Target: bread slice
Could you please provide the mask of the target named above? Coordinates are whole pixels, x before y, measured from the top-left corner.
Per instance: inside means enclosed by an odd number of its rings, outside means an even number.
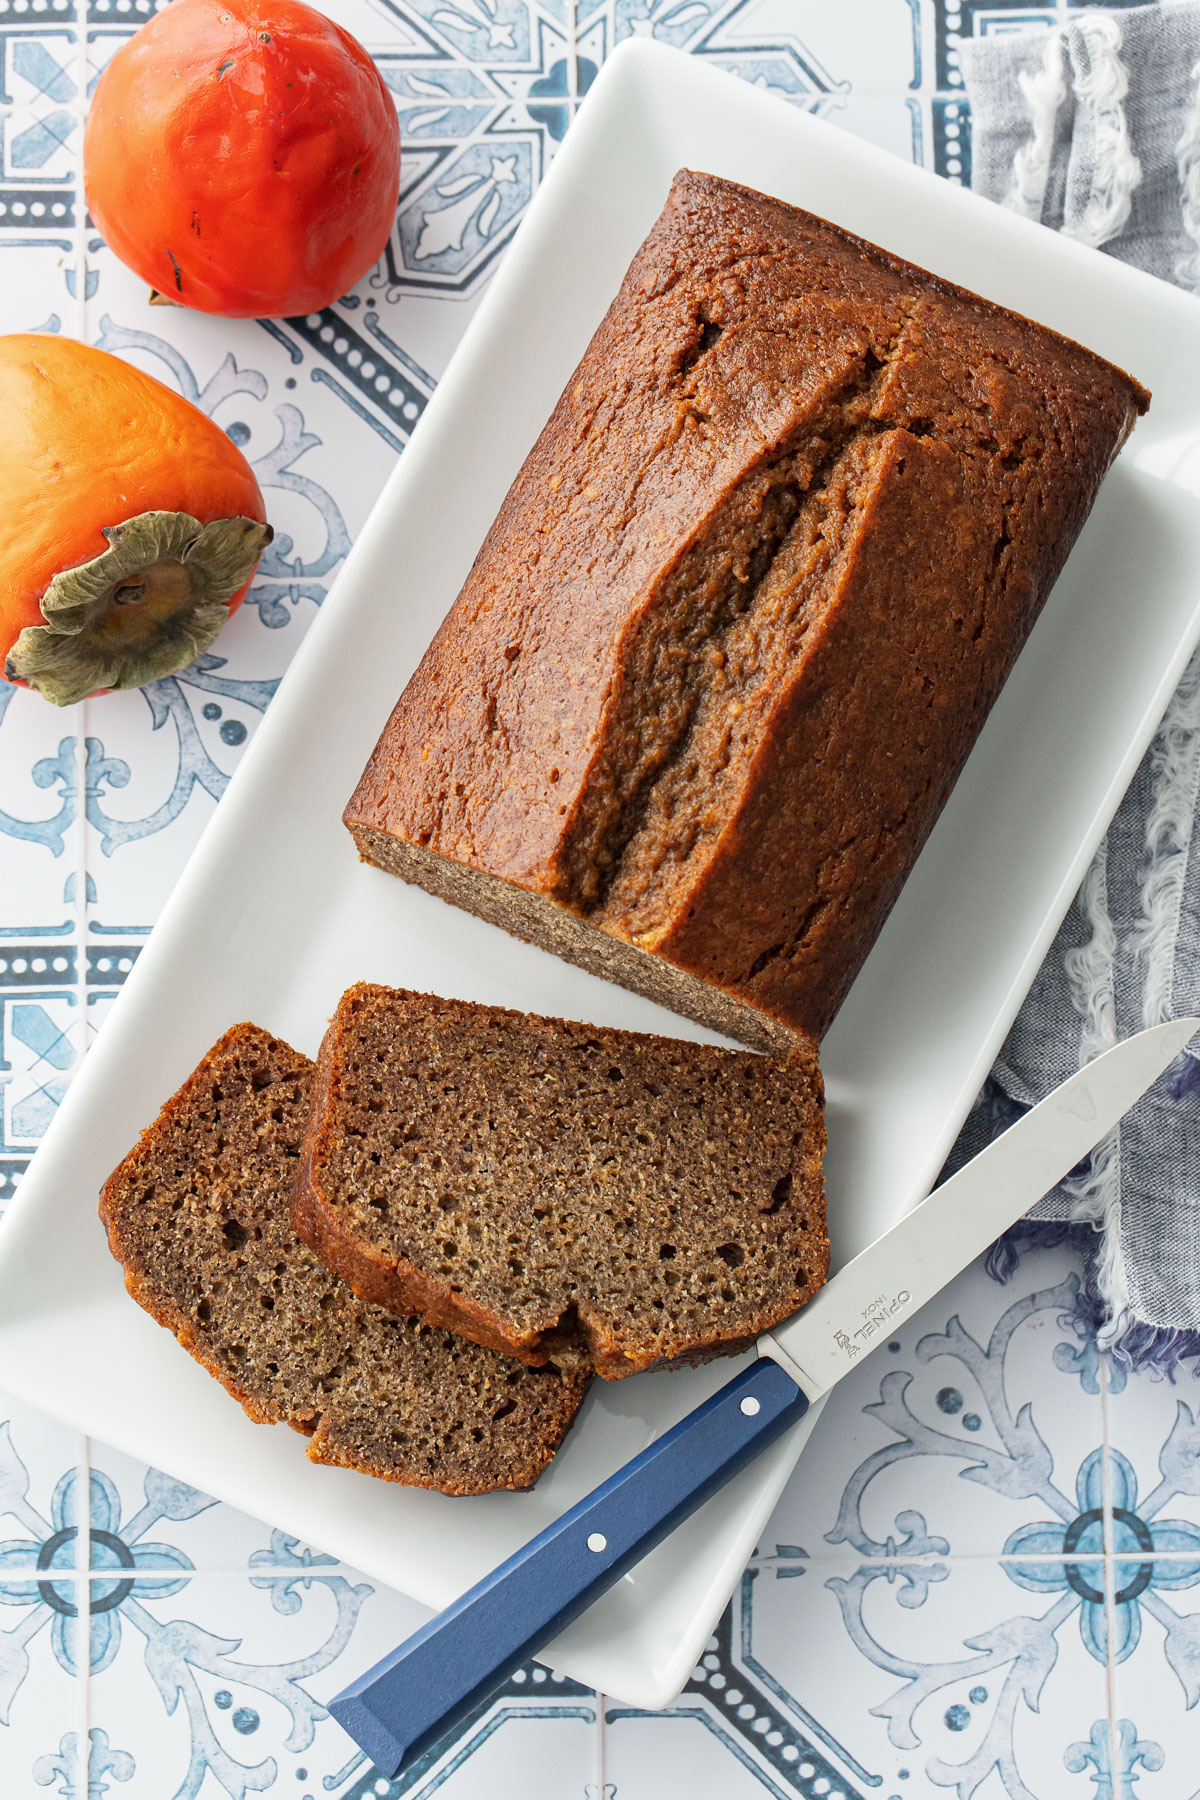
[[[535,1365],[589,1363],[605,1378],[740,1350],[811,1297],[828,1272],[821,1169],[824,1138],[821,1079],[810,1047],[779,1059],[361,984],[343,996],[319,1053],[313,1108],[293,1199],[293,1221],[300,1236],[364,1298],[442,1326]]]
[[[459,1495],[530,1487],[550,1462],[584,1396],[586,1371],[537,1370],[358,1300],[295,1236],[288,1216],[288,1196],[309,1109],[313,1064],[281,1041],[248,1022],[227,1031],[106,1183],[99,1206],[113,1254],[125,1266],[127,1290],[262,1423],[284,1421],[311,1438],[308,1457],[411,1485]]]

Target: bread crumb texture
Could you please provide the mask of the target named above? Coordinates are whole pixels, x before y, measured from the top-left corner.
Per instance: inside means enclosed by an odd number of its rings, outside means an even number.
[[[313,1063],[251,1024],[240,1024],[223,1036],[108,1181],[101,1198],[101,1215],[131,1295],[233,1394],[256,1422],[285,1422],[310,1437],[309,1457],[408,1484],[462,1495],[530,1486],[549,1463],[583,1398],[588,1371],[531,1368],[408,1317],[362,1302],[298,1240],[290,1224],[288,1202],[311,1100]]]
[[[606,1377],[740,1349],[809,1299],[828,1273],[821,1166],[824,1143],[821,1082],[812,1048],[775,1058],[365,985],[344,995],[320,1052],[313,1112],[293,1212],[298,1231],[362,1293],[534,1362],[591,1363]]]

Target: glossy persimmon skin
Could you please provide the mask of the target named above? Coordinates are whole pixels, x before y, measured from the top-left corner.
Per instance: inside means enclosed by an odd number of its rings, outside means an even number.
[[[186,512],[205,524],[228,518],[267,519],[262,494],[247,460],[225,432],[196,407],[143,371],[100,349],[56,335],[16,334],[0,337],[0,496],[5,528],[0,534],[0,669],[22,629],[45,622],[38,601],[56,575],[101,555],[109,547],[102,530],[149,511]],[[249,580],[230,601],[231,614],[246,596]]]
[[[97,85],[86,120],[83,177],[90,215],[117,257],[164,296],[190,308],[231,317],[289,316],[319,310],[351,289],[382,254],[393,224],[399,191],[400,143],[395,105],[370,56],[349,33],[299,0],[172,0],[113,55]]]

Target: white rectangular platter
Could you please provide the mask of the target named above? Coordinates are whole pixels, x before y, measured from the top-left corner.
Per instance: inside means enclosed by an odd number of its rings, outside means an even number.
[[[1125,451],[921,861],[824,1048],[830,1103],[829,1208],[836,1261],[855,1253],[929,1189],[1200,632],[1200,311],[1194,299],[1031,225],[669,49],[636,40],[617,51],[597,80],[459,350],[33,1165],[0,1236],[0,1387],[295,1534],[432,1606],[445,1604],[727,1377],[729,1366],[596,1386],[559,1460],[534,1493],[455,1501],[308,1464],[295,1433],[255,1426],[126,1296],[94,1212],[101,1181],[214,1039],[233,1021],[250,1017],[312,1054],[342,988],[362,977],[603,1023],[703,1038],[701,1030],[358,863],[339,816],[391,706],[456,592],[503,495],[683,164],[727,176],[811,209],[923,265],[1067,332],[1133,371],[1156,391],[1154,407]],[[660,1707],[680,1690],[797,1456],[796,1435],[748,1470],[547,1650],[547,1661],[629,1704]]]

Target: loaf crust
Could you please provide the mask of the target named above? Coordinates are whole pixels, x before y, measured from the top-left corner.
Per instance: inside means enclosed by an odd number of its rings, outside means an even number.
[[[1088,513],[1105,472],[1149,396],[1134,380],[1073,342],[955,287],[811,215],[717,178],[685,171],[500,511],[459,597],[397,705],[344,816],[363,857],[537,943],[761,1048],[824,1032],[869,951]]]
[[[292,1219],[298,1236],[363,1299],[449,1330],[529,1364],[592,1369],[609,1380],[668,1363],[685,1364],[740,1351],[811,1298],[829,1268],[821,1169],[825,1141],[820,1074],[811,1048],[780,1060],[360,983],[343,996],[319,1051],[310,1119],[293,1192]]]

